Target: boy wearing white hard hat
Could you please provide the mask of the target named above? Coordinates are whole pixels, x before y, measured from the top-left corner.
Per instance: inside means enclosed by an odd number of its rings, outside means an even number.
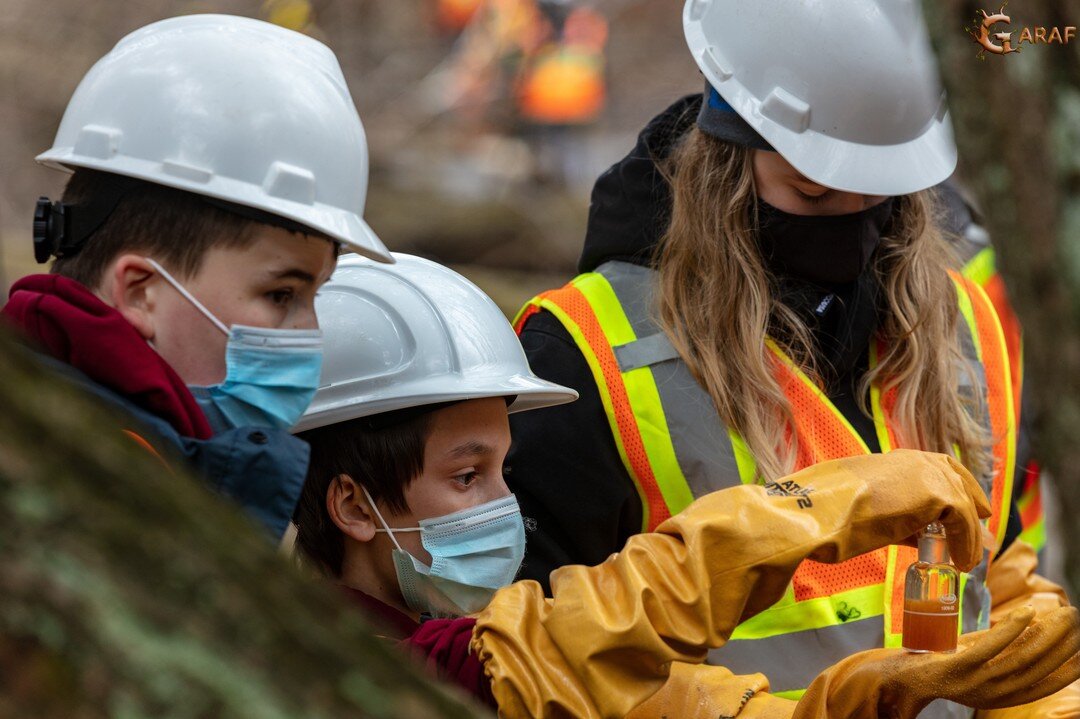
[[[533,376],[513,330],[495,303],[469,281],[449,269],[420,258],[398,254],[394,265],[381,265],[356,257],[343,257],[331,281],[322,288],[316,304],[325,331],[326,353],[320,389],[295,431],[312,446],[312,462],[296,513],[297,545],[304,559],[343,586],[377,621],[380,633],[412,644],[448,674],[483,700],[494,703],[480,664],[468,651],[474,621],[453,619],[484,609],[495,590],[513,582],[525,554],[523,518],[503,478],[503,461],[510,447],[508,413],[574,401],[576,392]],[[439,618],[421,630],[416,620],[422,615]]]
[[[552,574],[552,599],[534,581],[513,582],[526,553],[526,522],[502,475],[511,439],[507,414],[570,402],[577,393],[534,376],[509,324],[492,301],[463,277],[435,263],[398,254],[393,266],[345,257],[316,302],[326,336],[326,360],[319,391],[297,429],[312,448],[312,462],[295,518],[302,555],[366,609],[380,634],[400,641],[430,667],[509,717],[758,717],[861,716],[856,712],[831,710],[837,698],[858,693],[865,716],[906,715],[945,690],[922,687],[928,673],[964,673],[996,654],[992,679],[1006,673],[1037,685],[1046,669],[1022,669],[1035,653],[1071,647],[1052,631],[1033,642],[1009,643],[1031,617],[1022,615],[989,635],[971,635],[966,652],[918,660],[897,650],[860,658],[861,671],[880,678],[874,686],[842,672],[825,675],[818,690],[799,703],[771,695],[762,674],[738,676],[721,667],[702,665],[708,648],[724,644],[737,620],[751,616],[783,594],[796,565],[805,557],[834,563],[904,537],[919,523],[942,519],[959,565],[972,566],[980,553],[978,516],[989,509],[974,477],[946,456],[904,452],[825,463],[787,479],[808,491],[795,495],[749,485],[709,495],[596,567],[565,567]],[[878,481],[902,473],[905,484]],[[873,533],[852,529],[870,523]]]
[[[254,19],[218,15],[198,15],[160,21],[127,35],[86,74],[69,103],[52,147],[36,159],[48,166],[72,173],[60,201],[40,198],[34,213],[34,252],[39,263],[55,258],[51,274],[25,277],[14,284],[3,314],[62,372],[123,411],[122,426],[142,445],[166,455],[180,452],[210,485],[237,500],[276,537],[284,531],[303,481],[308,448],[286,432],[310,402],[320,373],[321,341],[314,309],[314,292],[330,276],[341,244],[381,261],[391,261],[383,245],[362,219],[367,180],[367,150],[363,129],[333,52],[311,38]]]

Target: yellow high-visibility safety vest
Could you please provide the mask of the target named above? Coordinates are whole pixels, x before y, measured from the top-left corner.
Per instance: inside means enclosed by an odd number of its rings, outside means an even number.
[[[654,270],[614,260],[530,301],[514,321],[519,331],[532,313],[549,310],[569,332],[592,371],[621,458],[642,499],[643,531],[649,531],[702,494],[757,480],[756,463],[743,439],[720,421],[710,397],[699,385],[653,318]],[[776,695],[797,699],[820,671],[857,651],[901,644],[904,573],[916,556],[914,548],[893,546],[835,565],[804,561],[780,602],[738,626],[727,645],[710,653],[710,660],[737,673],[765,672]],[[993,439],[994,472],[980,479],[995,510],[987,525],[1000,544],[1006,528],[1012,494],[1016,433],[1016,422],[1008,356],[1000,324],[987,295],[973,282],[953,273],[962,321],[959,339],[975,375],[962,371],[960,392],[985,396],[980,419]],[[771,340],[767,349],[777,377],[793,410],[798,444],[797,470],[817,462],[871,451],[854,429],[822,392]],[[962,578],[961,629],[966,632],[988,627],[990,600],[984,581],[990,556]],[[878,440],[883,452],[899,446],[890,416],[895,397],[871,387],[871,403]],[[969,709],[935,701],[924,716],[970,716]],[[882,348],[872,345],[870,361],[874,363]]]

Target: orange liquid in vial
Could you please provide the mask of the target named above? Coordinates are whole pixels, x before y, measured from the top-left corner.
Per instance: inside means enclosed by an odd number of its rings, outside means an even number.
[[[958,623],[957,604],[944,606],[937,598],[928,600],[906,600],[904,608],[903,637],[903,647],[908,650],[927,652],[943,652],[955,650],[957,645]]]

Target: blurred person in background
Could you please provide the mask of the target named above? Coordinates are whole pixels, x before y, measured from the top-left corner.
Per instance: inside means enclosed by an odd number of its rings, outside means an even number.
[[[448,61],[446,72],[439,77],[437,105],[442,109],[452,110],[472,127],[473,132],[487,132],[506,133],[512,130],[513,107],[510,101],[516,69],[524,58],[531,54],[543,43],[547,33],[547,28],[535,0],[482,0],[471,14],[469,22],[464,26]]]
[[[637,533],[654,529],[698,497],[726,487],[769,481],[820,461],[908,447],[956,454],[981,481],[992,500],[995,548],[964,580],[962,632],[983,628],[1014,602],[1046,600],[1046,607],[1068,603],[1063,590],[1037,576],[1033,547],[1017,539],[1022,527],[1015,501],[1018,409],[1016,352],[987,292],[951,268],[962,266],[940,224],[939,203],[957,161],[949,119],[918,7],[856,3],[769,8],[726,0],[689,0],[683,14],[688,43],[706,82],[705,93],[681,99],[647,125],[632,153],[601,176],[595,185],[578,279],[529,302],[515,323],[536,374],[580,391],[579,402],[513,418],[509,484],[535,524],[523,573],[543,583],[559,565],[599,562]],[[741,627],[710,659],[736,671],[766,670],[774,692],[798,698],[826,666],[864,649],[900,645],[904,569],[915,559],[910,549],[893,546],[833,568],[806,561],[781,601]],[[1080,713],[1080,692],[1074,685],[1036,707],[1017,711]],[[829,63],[817,59],[814,33],[784,29],[826,26],[847,40],[833,47]],[[968,709],[940,702],[924,716],[967,716]]]
[[[440,82],[441,107],[449,108],[473,126],[473,133],[486,132],[523,137],[536,164],[531,174],[536,181],[572,184],[584,179],[585,131],[597,121],[606,105],[605,53],[608,31],[605,17],[588,3],[575,0],[486,0],[470,10],[444,80]],[[465,14],[447,9],[449,15],[460,18]]]
[[[541,0],[538,4],[547,27],[544,42],[533,52],[523,58],[516,88],[516,101],[523,134],[530,142],[538,162],[537,179],[567,185],[584,179],[585,130],[599,119],[605,104],[604,50],[607,40],[607,23],[601,14],[585,4],[571,0]]]

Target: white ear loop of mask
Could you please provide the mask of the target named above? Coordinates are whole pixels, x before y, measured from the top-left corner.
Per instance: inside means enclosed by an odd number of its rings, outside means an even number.
[[[366,487],[360,485],[368,501],[378,520],[383,526],[383,528],[377,528],[375,532],[384,532],[388,534],[395,546],[400,551],[404,551],[394,536],[396,532],[417,532],[422,531],[422,527],[404,528],[396,528],[391,530],[388,524],[384,519],[376,504],[373,500]]]
[[[180,283],[156,261],[150,258],[144,258],[155,270],[159,272],[164,279],[208,319],[221,331],[228,337],[231,333],[228,327],[223,323],[212,313]]]

